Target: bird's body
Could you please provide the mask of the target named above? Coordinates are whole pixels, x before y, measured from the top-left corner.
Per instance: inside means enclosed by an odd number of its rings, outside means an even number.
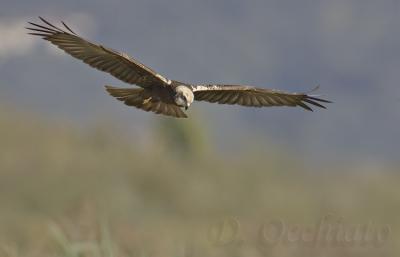
[[[188,117],[181,108],[187,109],[195,100],[223,104],[236,104],[251,107],[286,106],[299,106],[307,110],[312,110],[307,104],[325,108],[321,103],[329,103],[329,101],[303,93],[290,93],[276,90],[259,88],[250,86],[210,84],[198,85],[168,79],[125,54],[90,42],[77,35],[63,21],[64,29],[57,27],[40,17],[44,25],[29,23],[35,27],[26,28],[32,31],[28,34],[39,36],[57,46],[65,52],[99,70],[106,72],[127,83],[136,85],[141,88],[118,88],[106,85],[106,90],[113,96],[122,101],[127,105],[136,107],[143,110],[180,118]]]
[[[112,95],[129,106],[133,106],[146,111],[151,111],[158,114],[161,113],[170,116],[181,118],[187,117],[185,113],[181,109],[181,107],[188,108],[193,101],[194,97],[190,87],[190,85],[176,81],[171,81],[170,86],[152,86],[143,89],[139,88],[118,88],[110,86],[106,86],[106,90]]]

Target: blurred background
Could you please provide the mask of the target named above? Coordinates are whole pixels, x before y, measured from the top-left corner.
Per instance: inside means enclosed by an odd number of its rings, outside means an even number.
[[[395,0],[251,1],[185,1],[181,0],[115,1],[15,1],[1,0],[0,23],[0,256],[377,256],[399,256],[400,192],[399,186],[400,64],[400,2]],[[39,15],[57,24],[61,19],[85,38],[125,52],[169,78],[194,83],[219,83],[246,84],[297,92],[308,91],[320,84],[319,95],[334,102],[325,110],[307,112],[297,108],[270,108],[258,109],[197,103],[188,110],[189,120],[175,120],[148,113],[124,105],[105,93],[103,85],[128,86],[107,74],[94,70],[44,41],[26,34],[27,21],[37,22]],[[330,217],[329,223],[338,230],[335,237],[319,241],[312,247],[296,236],[307,228],[317,228],[323,217]],[[266,244],[265,225],[274,220],[283,224],[282,236],[275,245]],[[380,229],[387,232],[380,241],[372,235]],[[370,235],[360,228],[370,223]]]

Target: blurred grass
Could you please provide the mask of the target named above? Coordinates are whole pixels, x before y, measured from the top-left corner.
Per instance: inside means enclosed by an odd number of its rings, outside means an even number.
[[[110,124],[81,128],[64,121],[48,120],[31,113],[24,113],[3,107],[0,111],[0,256],[200,256],[374,256],[378,255],[397,256],[400,252],[399,241],[400,193],[398,168],[378,164],[374,166],[363,164],[350,166],[343,164],[325,167],[323,172],[307,170],[300,157],[273,150],[272,146],[262,147],[251,144],[245,145],[240,140],[243,152],[234,156],[224,155],[215,150],[212,141],[196,120],[180,121],[159,118],[154,124],[154,141],[143,148]],[[289,224],[315,224],[323,217],[330,214],[342,217],[349,224],[363,224],[371,220],[375,224],[388,224],[391,228],[390,240],[383,248],[359,247],[341,247],[305,248],[290,245],[272,248],[264,251],[255,247],[255,236],[260,226],[269,220],[280,219]],[[208,240],[208,232],[214,223],[232,216],[240,226],[240,231],[244,243],[218,247]]]

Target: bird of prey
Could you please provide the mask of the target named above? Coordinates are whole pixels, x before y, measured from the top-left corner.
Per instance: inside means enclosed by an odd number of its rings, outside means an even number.
[[[325,108],[321,103],[329,103],[331,102],[306,93],[292,93],[271,89],[258,88],[253,86],[212,84],[190,84],[168,79],[124,53],[119,52],[101,45],[93,43],[77,35],[72,29],[62,22],[63,27],[57,27],[39,16],[43,24],[28,22],[31,26],[27,28],[32,35],[39,36],[55,45],[67,53],[97,69],[106,72],[127,83],[139,86],[139,88],[121,88],[106,86],[106,90],[112,95],[129,106],[133,106],[142,110],[179,118],[186,118],[187,116],[182,108],[188,109],[194,100],[222,104],[238,105],[250,107],[291,106],[299,106],[306,110],[313,111],[309,105]]]

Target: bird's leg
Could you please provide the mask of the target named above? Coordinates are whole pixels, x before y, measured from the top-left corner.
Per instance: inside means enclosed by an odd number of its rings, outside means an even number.
[[[152,97],[150,97],[148,98],[143,100],[143,105],[149,103],[152,99]]]

